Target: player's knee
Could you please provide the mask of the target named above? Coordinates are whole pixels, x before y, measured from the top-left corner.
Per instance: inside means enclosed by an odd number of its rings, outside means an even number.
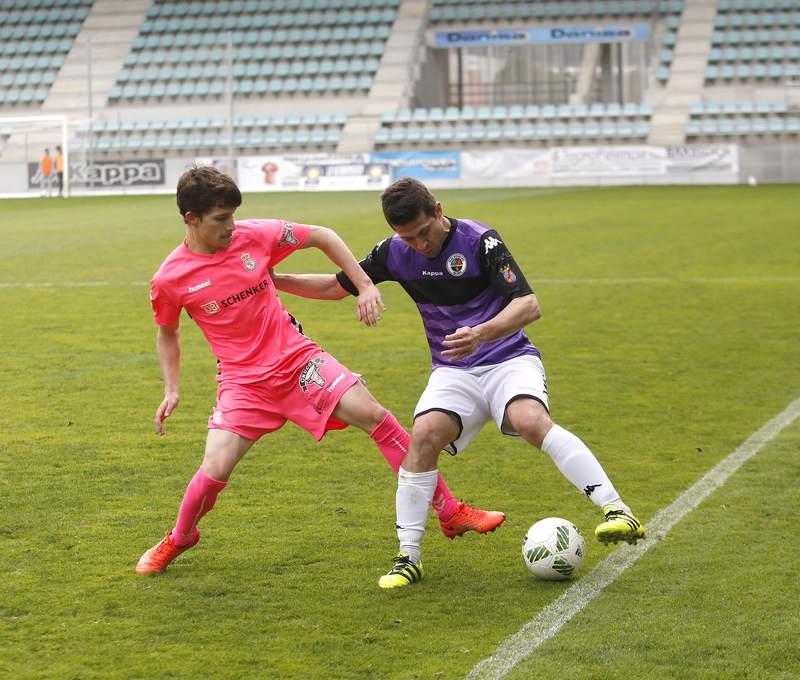
[[[234,446],[230,445],[229,446],[207,447],[205,453],[202,463],[204,473],[213,479],[223,481],[228,480],[238,462],[244,454],[239,452]]]
[[[414,441],[413,436],[403,461],[402,467],[409,472],[423,472],[432,470],[437,468],[439,450],[433,446],[428,441],[422,440]]]
[[[235,467],[237,460],[227,457],[210,455],[206,454],[202,464],[202,469],[207,476],[215,480],[222,481],[227,481],[232,473]]]
[[[415,421],[412,428],[410,450],[418,451],[419,455],[429,459],[436,456],[450,441],[449,437],[436,422],[424,418],[420,418]]]
[[[378,402],[375,398],[368,390],[364,390],[365,394],[365,398],[361,401],[359,418],[362,426],[367,432],[371,432],[379,425],[383,422],[389,412],[383,405]]]
[[[515,429],[524,439],[538,448],[541,448],[542,443],[553,424],[547,412],[543,407],[538,409],[529,409],[517,414],[512,423]]]
[[[367,415],[368,421],[368,431],[371,432],[383,422],[389,412],[386,408],[376,401],[373,402],[375,403],[370,405]]]

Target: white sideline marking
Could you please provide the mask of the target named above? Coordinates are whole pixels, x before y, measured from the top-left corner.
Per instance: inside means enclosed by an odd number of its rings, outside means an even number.
[[[740,283],[783,283],[800,282],[800,276],[755,276],[753,277],[633,277],[611,278],[572,278],[538,279],[534,282],[538,284],[555,285],[620,285],[643,284],[694,283],[719,283],[723,284]],[[0,288],[30,288],[75,287],[136,286],[148,286],[150,282],[144,281],[60,281],[38,282],[0,282]]]
[[[469,679],[499,679],[505,677],[510,671],[562,628],[565,624],[642,556],[650,548],[663,539],[672,528],[714,491],[721,486],[745,463],[800,415],[800,397],[753,434],[742,444],[684,492],[667,507],[658,512],[646,526],[649,537],[633,546],[622,546],[613,552],[527,623],[516,633],[498,646],[493,654],[477,663],[466,677]]]
[[[567,285],[581,285],[585,284],[598,285],[658,284],[681,283],[718,283],[725,284],[748,283],[800,282],[800,276],[790,276],[783,276],[723,277],[705,277],[701,276],[689,277],[629,277],[607,278],[598,277],[578,278],[534,279],[534,284]]]

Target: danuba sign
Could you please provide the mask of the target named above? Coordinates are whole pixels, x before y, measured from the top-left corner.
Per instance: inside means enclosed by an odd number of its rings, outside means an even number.
[[[614,43],[635,41],[640,42],[650,40],[650,27],[645,24],[635,24],[631,25],[587,26],[567,26],[540,28],[455,31],[437,32],[435,38],[435,48],[452,48],[470,46],[496,45],[534,44]]]

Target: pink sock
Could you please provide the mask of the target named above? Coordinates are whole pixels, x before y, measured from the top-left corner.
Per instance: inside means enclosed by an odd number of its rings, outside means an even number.
[[[175,527],[172,532],[172,536],[175,543],[182,545],[190,543],[194,536],[195,527],[203,516],[213,508],[218,494],[225,488],[227,481],[216,480],[206,475],[201,466],[188,485],[180,507]]]
[[[394,471],[398,472],[409,444],[410,439],[409,435],[402,427],[390,411],[382,422],[370,433],[370,437],[374,440],[383,455]],[[456,510],[458,502],[453,496],[440,474],[432,502],[432,506],[438,517],[443,520],[451,519]]]

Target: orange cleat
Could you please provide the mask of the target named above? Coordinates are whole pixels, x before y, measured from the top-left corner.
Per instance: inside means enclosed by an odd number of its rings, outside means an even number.
[[[475,531],[482,534],[494,531],[505,521],[505,514],[497,511],[485,511],[474,507],[464,502],[459,502],[456,511],[450,519],[446,520],[439,519],[441,529],[444,535],[451,540],[469,531]]]
[[[171,531],[166,533],[165,538],[142,555],[137,564],[135,570],[137,574],[158,573],[163,572],[174,559],[187,550],[196,545],[200,538],[199,530],[195,527],[195,533],[191,543],[184,545],[178,545],[173,542],[171,535]]]

